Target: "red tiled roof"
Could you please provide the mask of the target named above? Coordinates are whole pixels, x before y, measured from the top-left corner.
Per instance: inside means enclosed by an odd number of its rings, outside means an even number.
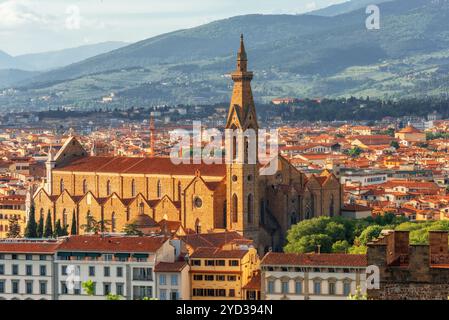
[[[235,242],[235,241],[244,239],[244,237],[238,233],[234,231],[226,231],[228,232],[212,233],[194,234],[190,234],[180,237],[183,241],[194,249],[201,247],[211,247],[218,248],[228,243]]]
[[[59,242],[21,242],[0,242],[0,252],[3,253],[9,252],[20,253],[36,253],[49,254],[53,254],[59,245]]]
[[[157,272],[178,272],[182,271],[187,264],[187,262],[185,261],[177,261],[172,263],[166,262],[159,262],[155,267],[154,271]]]
[[[250,290],[260,290],[261,288],[261,276],[260,272],[258,272],[252,276],[250,280],[243,288],[243,289]]]
[[[367,266],[367,259],[366,255],[354,254],[304,254],[282,253],[268,252],[261,261],[261,265],[278,265],[301,266],[332,266],[351,267],[349,266],[358,267],[363,267]]]
[[[341,209],[344,211],[371,211],[371,208],[369,207],[357,204],[347,204]]]
[[[167,237],[126,237],[112,236],[90,235],[71,236],[62,242],[58,248],[58,251],[85,251],[90,252],[94,251],[107,252],[155,252],[167,241]]]
[[[167,174],[190,175],[194,175],[198,169],[203,176],[225,176],[226,172],[226,168],[225,164],[181,164],[177,165],[173,163],[169,157],[140,158],[134,157],[100,157],[92,156],[78,159],[65,166],[55,169],[55,171],[93,172],[112,173],[129,173],[152,174]]]
[[[206,247],[208,248],[202,247],[204,248],[200,248],[196,249],[190,257],[191,259],[202,258],[214,258],[235,259],[240,259],[244,257],[248,252],[248,250],[223,250],[216,248]]]

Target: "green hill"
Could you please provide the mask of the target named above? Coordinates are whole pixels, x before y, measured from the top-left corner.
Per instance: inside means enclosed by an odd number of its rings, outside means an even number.
[[[397,97],[445,94],[449,88],[449,23],[449,3],[424,0],[396,0],[378,4],[381,12],[381,30],[366,30],[365,25],[365,8],[334,16],[302,15],[252,15],[240,16],[214,22],[195,28],[173,32],[152,38],[43,74],[19,84],[20,94],[15,98],[22,103],[37,95],[54,95],[53,103],[78,103],[95,100],[112,91],[117,93],[121,104],[125,102],[144,103],[191,103],[214,102],[228,99],[230,80],[224,75],[234,69],[235,57],[240,33],[244,33],[251,69],[255,71],[254,88],[256,99],[268,100],[278,96],[304,96],[308,97],[354,95],[358,96]]]

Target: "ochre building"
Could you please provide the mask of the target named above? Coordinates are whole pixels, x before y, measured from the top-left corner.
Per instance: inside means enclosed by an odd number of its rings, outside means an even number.
[[[82,227],[86,222],[89,215],[97,221],[108,221],[108,231],[121,232],[125,226],[144,213],[158,223],[163,220],[181,222],[183,228],[188,232],[204,233],[209,232],[237,231],[245,237],[254,241],[259,253],[281,249],[284,244],[286,233],[290,226],[302,220],[318,216],[330,216],[339,215],[342,201],[342,186],[332,173],[326,171],[319,176],[307,176],[296,169],[284,158],[277,154],[277,170],[268,176],[259,173],[265,168],[259,164],[251,164],[247,161],[248,143],[244,135],[235,135],[232,146],[237,158],[246,160],[220,164],[173,164],[170,158],[156,157],[139,158],[129,157],[107,157],[91,156],[74,137],[70,137],[56,155],[50,154],[47,163],[46,186],[36,191],[33,197],[36,209],[36,216],[51,214],[54,223],[59,220],[71,230],[71,223],[75,221],[78,233],[83,233]],[[254,101],[250,83],[254,74],[247,70],[247,57],[242,37],[237,57],[237,68],[232,74],[234,86],[226,125],[227,129],[252,129],[257,133],[259,129]]]

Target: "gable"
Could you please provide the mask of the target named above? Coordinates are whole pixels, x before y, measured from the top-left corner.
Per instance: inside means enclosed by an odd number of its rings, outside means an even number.
[[[65,165],[76,159],[84,157],[88,155],[86,151],[80,143],[75,137],[69,137],[66,141],[62,147],[58,152],[55,157],[55,167],[57,167]]]

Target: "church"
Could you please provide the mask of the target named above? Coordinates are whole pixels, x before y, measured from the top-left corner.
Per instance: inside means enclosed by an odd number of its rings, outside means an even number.
[[[144,219],[158,223],[178,223],[187,233],[201,233],[235,231],[252,240],[260,253],[282,250],[288,228],[300,221],[314,217],[339,215],[343,197],[343,189],[337,178],[326,170],[320,175],[307,176],[292,166],[287,159],[277,154],[277,171],[271,175],[260,175],[261,165],[244,163],[204,164],[174,164],[169,157],[147,157],[143,158],[115,156],[109,157],[90,155],[73,135],[68,139],[56,155],[50,152],[46,163],[47,175],[45,185],[37,190],[33,197],[37,217],[50,214],[54,224],[59,220],[70,231],[74,223],[78,234],[84,233],[82,226],[91,218],[104,223],[106,232],[122,232],[125,226]],[[251,86],[253,73],[247,70],[248,62],[242,35],[237,56],[237,69],[231,74],[234,85],[226,125],[226,129],[259,130]]]

